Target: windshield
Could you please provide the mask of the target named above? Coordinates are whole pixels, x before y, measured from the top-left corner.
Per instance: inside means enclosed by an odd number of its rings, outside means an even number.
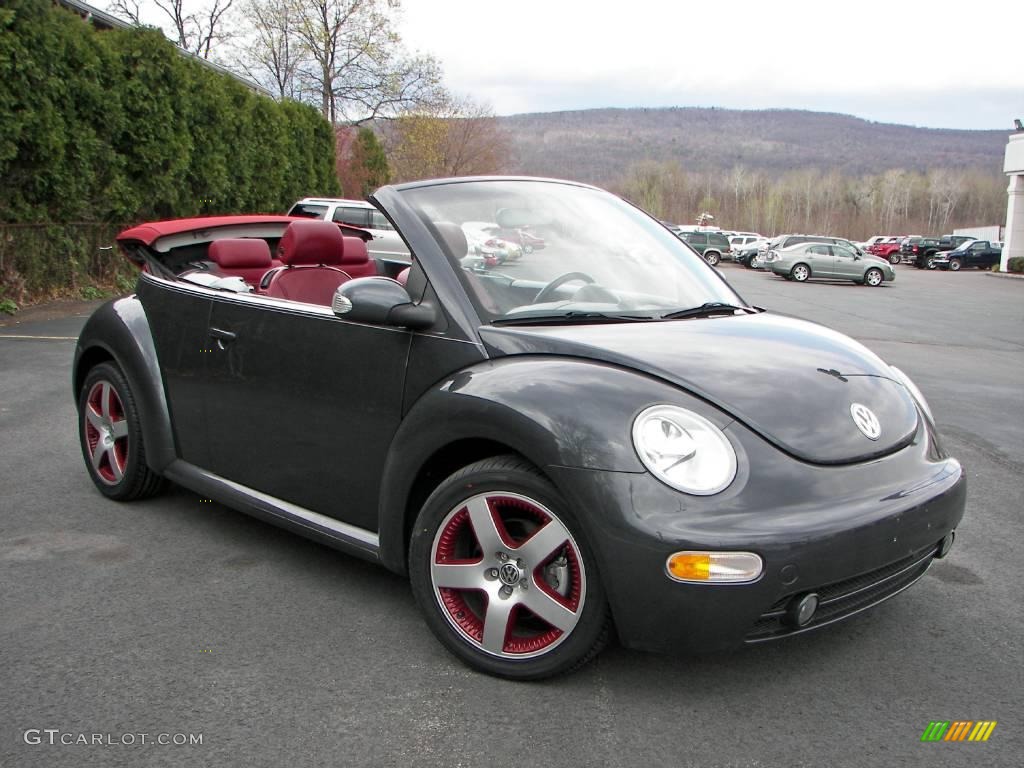
[[[746,307],[745,303],[703,259],[656,220],[610,193],[566,183],[524,180],[493,180],[449,183],[404,189],[402,195],[438,239],[485,322],[494,322],[559,317],[585,321],[592,318],[649,319],[711,303]]]

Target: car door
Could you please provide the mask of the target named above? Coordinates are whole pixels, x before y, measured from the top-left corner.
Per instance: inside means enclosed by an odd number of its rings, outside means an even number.
[[[834,273],[833,255],[829,246],[818,243],[812,243],[805,248],[804,257],[811,269],[812,276],[817,277],[831,277]]]
[[[412,334],[405,329],[365,325],[341,320],[325,307],[250,295],[213,298],[208,331],[214,350],[207,360],[205,402],[210,448],[210,470],[220,476],[304,508],[371,530],[377,529],[377,501],[384,460],[400,420],[405,369]]]
[[[983,265],[991,259],[990,254],[992,250],[989,242],[985,241],[976,241],[969,246],[965,255],[965,262],[964,266],[974,267]]]
[[[839,278],[862,279],[864,268],[864,264],[862,259],[853,251],[840,245],[832,245],[830,248],[833,254],[833,276]]]
[[[400,236],[385,216],[375,209],[352,206],[340,205],[334,210],[333,221],[350,224],[370,231],[374,239],[368,243],[368,251],[372,257],[389,261],[400,261],[407,265],[410,260],[409,250]]]

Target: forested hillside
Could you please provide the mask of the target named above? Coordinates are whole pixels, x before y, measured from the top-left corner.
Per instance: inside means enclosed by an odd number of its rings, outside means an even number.
[[[875,123],[844,115],[787,110],[747,111],[695,108],[609,109],[511,116],[498,119],[510,145],[507,172],[574,179],[610,188],[665,220],[693,224],[700,213],[711,213],[722,228],[764,232],[827,232],[861,239],[873,234],[941,234],[957,227],[999,224],[1006,216],[1006,180],[1000,168],[1009,131],[939,130]]]
[[[753,170],[782,171],[815,168],[825,171],[836,169],[846,175],[878,174],[893,168],[924,172],[937,168],[973,170],[999,173],[1009,128],[1005,131],[944,130],[875,123],[846,115],[790,110],[739,111],[710,108],[669,108],[665,109],[605,109],[520,115],[499,118],[500,125],[510,134],[512,147],[510,172],[564,177],[602,184],[621,178],[631,165],[642,160],[677,161],[687,171],[728,170],[739,164]]]

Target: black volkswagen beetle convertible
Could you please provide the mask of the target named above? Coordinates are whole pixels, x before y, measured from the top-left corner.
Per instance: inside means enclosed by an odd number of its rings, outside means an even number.
[[[442,644],[473,668],[515,679],[538,679],[570,670],[593,658],[613,633],[628,647],[677,653],[710,650],[793,635],[849,617],[906,589],[948,551],[965,506],[965,473],[941,446],[929,408],[912,381],[861,345],[825,327],[750,307],[718,273],[656,220],[611,194],[580,184],[536,179],[481,178],[420,182],[382,188],[371,198],[409,245],[411,264],[374,262],[359,232],[329,222],[260,216],[159,222],[121,233],[119,248],[142,268],[135,295],[102,305],[85,325],[76,349],[73,376],[86,469],[101,493],[124,501],[155,494],[167,480],[408,576],[425,619]],[[466,241],[466,222],[534,232],[547,246],[497,268],[483,268]],[[765,397],[764,381],[778,388],[778,397]]]

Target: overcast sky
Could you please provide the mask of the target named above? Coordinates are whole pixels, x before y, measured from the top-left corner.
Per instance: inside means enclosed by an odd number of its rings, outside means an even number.
[[[1014,117],[1024,118],[1024,0],[839,0],[713,0],[707,3],[649,0],[596,1],[566,0],[404,0],[400,30],[409,47],[434,54],[442,62],[450,89],[490,103],[498,114],[611,107],[711,106],[741,109],[787,108],[846,113],[871,120],[939,128],[1012,129]]]

